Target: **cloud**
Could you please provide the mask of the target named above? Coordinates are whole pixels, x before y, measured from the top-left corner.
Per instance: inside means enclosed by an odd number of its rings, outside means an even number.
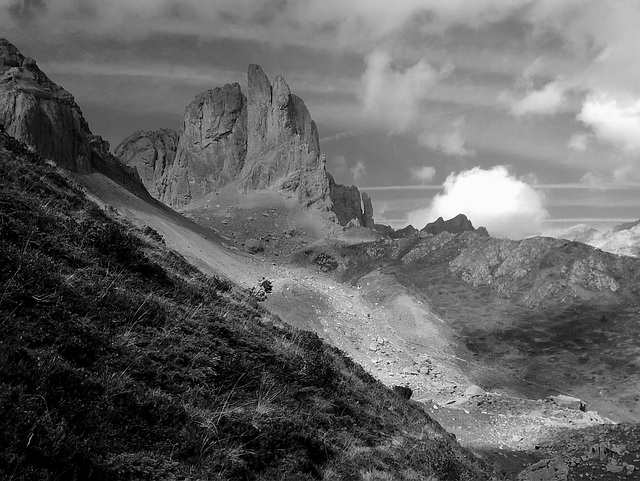
[[[422,145],[431,149],[440,151],[449,156],[475,156],[475,151],[466,147],[465,144],[466,142],[463,133],[465,122],[463,117],[459,117],[450,124],[444,132],[423,132],[418,138],[418,142]]]
[[[572,136],[567,144],[569,148],[578,152],[583,152],[587,150],[587,146],[589,139],[589,135],[579,133]]]
[[[443,184],[444,192],[436,195],[429,207],[411,212],[407,215],[411,224],[420,228],[440,217],[448,219],[463,212],[476,226],[485,226],[492,235],[521,238],[541,231],[543,222],[549,215],[544,206],[544,196],[529,185],[510,174],[505,166],[497,166],[487,171],[478,167],[449,176]]]
[[[509,108],[511,114],[517,117],[521,117],[529,114],[536,115],[551,115],[556,113],[566,105],[565,87],[558,81],[554,81],[547,84],[542,88],[537,90],[528,90],[522,97],[515,97],[510,93],[502,93],[499,98],[499,101]]]
[[[365,115],[381,122],[392,132],[398,133],[407,131],[411,124],[418,118],[420,101],[424,99],[429,89],[437,80],[439,76],[438,72],[424,59],[403,70],[393,68],[391,56],[387,53],[380,50],[375,50],[366,57],[366,68],[361,79],[362,91],[361,98]]]
[[[430,166],[424,166],[420,168],[411,169],[411,173],[413,178],[418,181],[422,183],[430,182],[435,175],[436,171],[434,167]]]
[[[590,94],[582,106],[581,112],[577,115],[577,119],[592,128],[596,137],[600,140],[608,143],[631,155],[640,155],[640,99],[633,99],[623,100],[612,94]]]
[[[365,162],[361,160],[358,160],[355,166],[351,169],[350,169],[355,183],[361,180],[366,176],[367,172],[367,170]]]

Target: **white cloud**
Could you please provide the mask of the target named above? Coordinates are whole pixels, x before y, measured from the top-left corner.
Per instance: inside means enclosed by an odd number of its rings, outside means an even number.
[[[633,99],[623,100],[618,96],[611,94],[592,94],[587,97],[577,118],[585,124],[592,128],[596,137],[600,140],[608,143],[631,155],[640,155],[640,99]]]
[[[359,181],[365,177],[367,173],[367,170],[365,162],[361,160],[358,160],[356,164],[353,168],[350,169],[355,183]]]
[[[510,174],[505,166],[497,166],[487,171],[478,167],[449,176],[443,184],[444,192],[436,195],[429,207],[411,212],[407,215],[411,224],[420,228],[441,216],[447,220],[461,213],[465,214],[473,222],[474,226],[485,226],[492,235],[520,238],[542,231],[542,223],[549,215],[544,206],[545,201],[542,194],[529,185]]]
[[[403,70],[393,69],[391,56],[380,50],[376,50],[366,57],[366,69],[361,78],[362,88],[361,96],[365,115],[383,123],[393,133],[405,132],[418,117],[420,101],[424,99],[429,89],[437,80],[439,76],[438,72],[423,59],[411,66]]]
[[[589,138],[588,135],[579,133],[572,136],[567,144],[569,148],[578,152],[582,152],[586,151]]]
[[[420,168],[411,169],[411,173],[413,178],[421,183],[424,183],[432,181],[434,176],[436,172],[435,168],[431,166],[424,166]]]
[[[465,122],[463,117],[459,117],[449,125],[445,131],[441,132],[424,132],[419,136],[418,141],[421,145],[425,146],[431,149],[440,151],[449,156],[475,156],[475,151],[465,146],[466,141],[463,135],[463,131]]]
[[[543,88],[536,90],[528,90],[525,95],[519,97],[515,97],[510,93],[502,93],[498,99],[508,107],[512,115],[519,117],[529,114],[536,115],[551,115],[556,113],[566,105],[565,88],[561,82],[557,81],[547,83]]]

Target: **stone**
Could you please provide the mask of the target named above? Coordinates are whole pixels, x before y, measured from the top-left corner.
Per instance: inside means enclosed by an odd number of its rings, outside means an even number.
[[[557,405],[565,408],[582,411],[586,411],[586,403],[579,399],[574,397],[563,395],[558,395],[556,396],[550,396],[550,399]]]
[[[486,394],[486,391],[480,387],[476,385],[471,385],[465,390],[464,395],[465,397],[469,397],[480,396]]]
[[[260,240],[256,239],[247,239],[244,244],[244,249],[248,252],[252,254],[260,253],[264,250],[264,246],[262,242]]]
[[[404,399],[409,400],[411,397],[413,393],[412,389],[408,387],[395,385],[392,389],[397,394]]]
[[[542,460],[530,466],[526,469],[518,474],[517,481],[566,481],[568,478],[568,466],[560,455],[554,458]]]

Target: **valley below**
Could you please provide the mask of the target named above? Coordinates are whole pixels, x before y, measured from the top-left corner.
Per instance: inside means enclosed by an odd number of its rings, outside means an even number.
[[[639,345],[632,333],[637,332],[638,307],[630,303],[623,308],[610,304],[558,309],[552,297],[535,307],[522,306],[487,286],[473,286],[439,266],[443,259],[422,260],[410,267],[388,257],[388,249],[411,252],[406,246],[395,246],[363,229],[334,229],[322,240],[318,238],[317,223],[312,216],[284,203],[281,197],[266,192],[255,198],[222,193],[181,212],[204,231],[193,232],[191,228],[176,229],[171,222],[150,215],[143,221],[161,233],[168,245],[198,263],[244,286],[254,285],[263,277],[273,282],[273,292],[264,304],[270,312],[295,327],[313,331],[347,354],[386,385],[410,387],[415,401],[463,444],[513,477],[527,467],[560,456],[567,462],[571,479],[634,479],[640,466],[638,436],[640,381],[637,366]],[[550,397],[560,395],[582,399],[586,404],[585,411],[553,402]],[[259,252],[247,252],[251,238],[261,242]],[[446,232],[438,242],[454,238]],[[207,246],[196,248],[206,238]]]

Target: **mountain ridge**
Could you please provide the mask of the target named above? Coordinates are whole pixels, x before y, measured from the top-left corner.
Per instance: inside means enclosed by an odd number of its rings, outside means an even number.
[[[640,257],[640,220],[617,225],[606,231],[600,231],[582,224],[577,225],[561,231],[555,231],[545,234],[551,237],[561,238],[584,243],[611,253],[635,257]]]
[[[326,158],[321,154],[317,127],[302,99],[293,94],[283,77],[278,75],[272,84],[260,66],[252,63],[248,68],[248,88],[246,97],[238,83],[227,84],[201,93],[186,107],[183,124],[174,150],[167,148],[173,145],[164,141],[161,146],[156,140],[170,135],[169,131],[137,132],[123,140],[113,152],[127,165],[139,169],[143,182],[156,198],[173,207],[180,208],[236,181],[240,192],[249,193],[265,189],[275,190],[285,196],[296,198],[303,209],[309,209],[324,213],[342,226],[354,221],[361,226],[374,228],[373,208],[369,197],[354,186],[339,185],[326,170]],[[167,159],[167,163],[154,164],[154,169],[149,169],[149,157]]]

